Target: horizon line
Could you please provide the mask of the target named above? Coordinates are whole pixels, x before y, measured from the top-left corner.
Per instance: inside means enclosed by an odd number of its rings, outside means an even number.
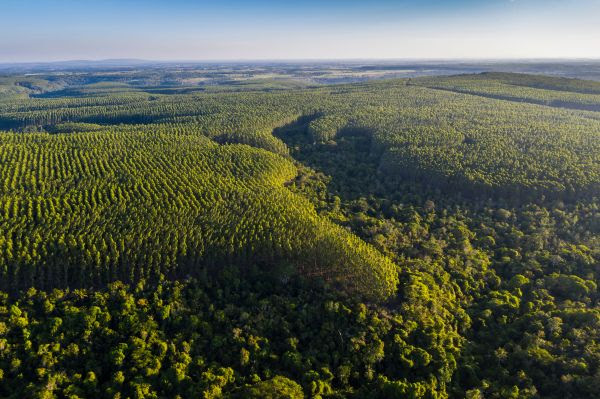
[[[51,60],[23,61],[0,61],[0,65],[56,64],[77,63],[104,63],[108,62],[137,63],[228,63],[253,62],[366,62],[392,62],[396,61],[405,62],[423,61],[430,62],[455,62],[459,61],[480,62],[488,62],[517,61],[527,62],[570,61],[583,61],[600,62],[600,57],[568,57],[554,56],[552,57],[439,57],[369,57],[363,58],[359,57],[329,58],[233,58],[181,59],[164,59],[124,58],[73,59]]]

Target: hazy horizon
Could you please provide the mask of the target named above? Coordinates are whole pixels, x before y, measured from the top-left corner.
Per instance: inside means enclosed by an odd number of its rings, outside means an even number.
[[[390,63],[400,62],[409,64],[412,63],[459,63],[463,62],[470,63],[501,63],[506,62],[511,63],[516,62],[521,63],[568,62],[600,62],[600,57],[570,57],[522,58],[524,57],[486,58],[469,57],[457,58],[360,58],[258,58],[254,59],[250,58],[210,59],[154,59],[132,58],[101,58],[40,60],[0,62],[0,64],[6,65],[13,64],[50,64],[73,63],[97,63],[122,62],[125,66],[128,62],[135,63],[158,63],[162,64],[177,63],[233,63],[303,63],[307,62],[312,63],[351,63],[355,62]]]
[[[453,0],[449,1],[375,0],[367,4],[358,0],[301,1],[290,4],[268,0],[249,3],[237,0],[230,0],[213,4],[204,1],[174,0],[170,1],[112,0],[94,3],[71,0],[38,0],[34,6],[18,0],[4,0],[0,38],[0,63],[51,62],[77,60],[136,59],[154,61],[206,61],[373,60],[461,60],[600,59],[600,25],[596,22],[600,11],[600,0]]]

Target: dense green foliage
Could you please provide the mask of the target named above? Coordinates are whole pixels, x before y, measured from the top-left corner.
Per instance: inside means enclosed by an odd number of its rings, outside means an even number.
[[[241,145],[220,146],[200,135],[118,130],[64,135],[7,133],[0,136],[0,150],[2,183],[0,237],[0,254],[1,286],[4,290],[31,287],[100,286],[112,280],[136,281],[142,278],[155,280],[160,273],[175,277],[193,273],[198,267],[225,262],[243,264],[260,262],[269,265],[285,263],[309,273],[318,275],[375,299],[388,297],[395,291],[395,265],[351,234],[316,214],[308,202],[285,189],[282,184],[296,176],[295,168],[290,162],[275,154]]]
[[[438,397],[435,392],[443,389],[451,374],[454,342],[438,336],[437,325],[419,314],[416,306],[407,305],[393,315],[385,308],[368,306],[354,299],[342,296],[296,279],[285,285],[270,275],[257,274],[248,279],[240,279],[232,268],[219,276],[212,273],[199,279],[176,283],[163,282],[156,288],[146,287],[141,283],[131,288],[116,282],[100,293],[83,290],[41,292],[29,289],[17,302],[2,297],[0,305],[0,367],[3,371],[0,393],[1,397],[51,397],[57,395],[67,397],[178,397],[218,398],[223,393],[245,398],[295,398],[327,396],[334,394],[364,397],[366,392],[384,392],[389,389],[408,394]],[[419,372],[408,372],[417,367]]]
[[[510,74],[482,75],[401,80],[306,88],[253,81],[204,92],[171,87],[134,89],[128,84],[100,82],[46,93],[45,98],[3,98],[0,107],[0,189],[0,290],[0,397],[157,397],[466,398],[587,398],[600,396],[600,313],[598,291],[600,256],[600,106],[598,85],[582,81]]]
[[[415,182],[405,181],[399,186],[390,182],[389,176],[377,170],[377,159],[363,152],[364,137],[339,138],[335,145],[312,146],[299,144],[312,138],[302,133],[303,127],[299,126],[282,133],[297,150],[292,156],[323,171],[328,175],[302,170],[294,189],[309,196],[322,214],[351,229],[395,260],[401,267],[401,282],[417,278],[420,282],[432,281],[416,296],[422,301],[434,284],[439,291],[428,303],[443,304],[461,321],[455,327],[464,340],[449,392],[453,397],[494,398],[585,398],[599,396],[600,352],[597,347],[600,310],[598,306],[598,266],[600,262],[600,205],[596,198],[572,203],[539,199],[536,203],[515,204],[507,200],[468,200]],[[452,332],[446,323],[443,334]],[[459,316],[464,310],[468,317]]]

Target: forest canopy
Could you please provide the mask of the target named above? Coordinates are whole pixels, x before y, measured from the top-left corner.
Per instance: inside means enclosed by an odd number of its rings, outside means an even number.
[[[143,85],[98,74],[96,81],[83,83],[68,75],[58,78],[14,76],[0,80],[0,232],[0,397],[218,398],[588,398],[600,396],[600,309],[598,305],[600,250],[600,90],[597,82],[508,73],[486,74],[400,79],[333,85],[304,85],[258,80],[203,87],[180,85]],[[153,69],[146,78],[163,82],[169,73]]]

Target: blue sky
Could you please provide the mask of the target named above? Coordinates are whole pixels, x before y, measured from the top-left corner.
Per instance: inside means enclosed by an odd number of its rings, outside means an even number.
[[[370,58],[600,58],[600,0],[367,0],[278,0],[237,1],[147,0],[0,0],[0,62],[37,61],[79,59],[136,58],[163,60],[305,59]]]

